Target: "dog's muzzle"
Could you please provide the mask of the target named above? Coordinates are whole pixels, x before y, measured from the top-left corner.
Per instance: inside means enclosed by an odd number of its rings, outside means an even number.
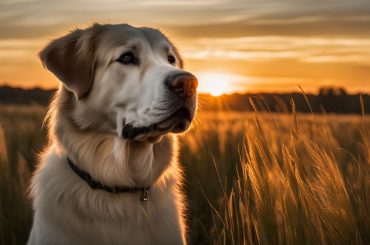
[[[122,137],[128,139],[136,139],[140,136],[156,137],[170,132],[175,133],[179,133],[183,132],[189,128],[194,117],[196,109],[198,79],[192,74],[184,71],[180,72],[170,73],[165,80],[165,84],[169,91],[167,91],[169,103],[172,107],[172,112],[174,108],[179,108],[164,119],[149,126],[138,127],[131,124],[125,124],[122,130]]]

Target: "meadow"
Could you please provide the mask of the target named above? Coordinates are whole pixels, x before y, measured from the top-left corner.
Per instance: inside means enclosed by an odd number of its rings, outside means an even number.
[[[186,175],[184,189],[187,195],[188,207],[189,239],[192,244],[370,244],[370,117],[355,115],[278,114],[259,112],[212,112],[200,111],[191,130],[184,135],[180,136],[181,150],[180,158]],[[31,204],[27,197],[27,186],[37,158],[37,153],[41,151],[45,143],[45,129],[41,126],[46,109],[39,106],[0,106],[0,244],[25,244],[32,221]]]

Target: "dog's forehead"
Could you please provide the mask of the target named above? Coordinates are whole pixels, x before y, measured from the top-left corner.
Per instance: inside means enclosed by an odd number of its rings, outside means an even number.
[[[159,46],[161,47],[165,46],[171,48],[172,44],[171,43],[168,39],[163,33],[156,29],[144,27],[139,30],[145,35],[146,39],[151,46],[155,48]]]
[[[132,40],[136,40],[139,42],[145,43],[153,49],[164,48],[173,48],[172,45],[164,34],[162,34],[159,30],[145,27],[139,28],[134,27],[126,24],[122,24],[118,25],[110,25],[105,28],[102,34],[102,41],[106,46],[112,48],[124,45],[128,43]]]

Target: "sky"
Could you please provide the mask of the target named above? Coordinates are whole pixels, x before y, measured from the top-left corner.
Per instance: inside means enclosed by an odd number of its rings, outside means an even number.
[[[95,22],[104,23],[126,23],[136,26],[146,26],[159,28],[175,43],[185,59],[185,68],[199,77],[200,92],[209,92],[215,95],[223,93],[244,92],[280,92],[297,91],[300,85],[305,91],[314,92],[324,86],[343,86],[350,92],[370,92],[370,0],[356,0],[170,0],[151,1],[147,0],[124,1],[120,0],[0,0],[0,84],[30,88],[34,87],[53,88],[58,86],[58,80],[49,72],[44,69],[36,54],[52,39],[62,35],[75,28],[85,28]]]

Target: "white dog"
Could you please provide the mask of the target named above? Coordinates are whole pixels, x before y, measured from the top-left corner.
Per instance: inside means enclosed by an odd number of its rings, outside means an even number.
[[[65,36],[51,42],[40,54],[43,63],[62,83],[49,110],[47,118],[49,129],[49,145],[41,157],[40,163],[32,180],[31,191],[35,213],[33,225],[28,244],[186,244],[184,212],[184,199],[180,190],[181,174],[177,161],[177,149],[175,136],[169,133],[180,133],[188,129],[195,114],[197,99],[197,79],[191,74],[182,70],[182,61],[174,45],[159,31],[151,28],[137,28],[127,25],[96,25],[84,30],[78,29]]]

